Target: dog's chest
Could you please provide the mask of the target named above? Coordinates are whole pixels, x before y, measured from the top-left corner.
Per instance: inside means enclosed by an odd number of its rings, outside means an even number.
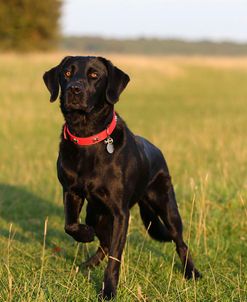
[[[92,190],[91,182],[100,184],[105,178],[111,168],[112,164],[111,159],[111,155],[106,152],[104,144],[103,146],[90,146],[86,148],[67,148],[71,146],[68,146],[60,148],[60,152],[58,160],[58,177],[62,185],[71,186],[78,186],[82,189],[86,191]]]

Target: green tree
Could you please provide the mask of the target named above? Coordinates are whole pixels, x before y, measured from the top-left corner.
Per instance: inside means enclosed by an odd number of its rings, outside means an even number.
[[[45,50],[55,47],[59,36],[59,21],[61,5],[61,0],[44,0],[46,1],[38,0],[0,0],[0,50],[19,50],[23,51],[32,50]]]

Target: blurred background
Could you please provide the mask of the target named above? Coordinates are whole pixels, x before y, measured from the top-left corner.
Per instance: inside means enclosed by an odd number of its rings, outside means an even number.
[[[121,267],[121,274],[117,301],[179,301],[183,302],[198,301],[247,301],[247,136],[247,9],[246,0],[71,0],[57,1],[8,0],[0,2],[0,247],[0,301],[97,301],[97,295],[102,283],[104,263],[94,271],[80,273],[78,266],[97,250],[97,241],[87,245],[77,244],[63,232],[64,217],[61,187],[56,177],[56,162],[61,130],[64,121],[59,108],[59,101],[50,104],[48,92],[42,80],[43,73],[58,64],[65,55],[103,55],[131,76],[131,80],[115,107],[134,133],[144,136],[159,147],[165,155],[171,173],[181,215],[184,222],[184,238],[189,245],[196,265],[204,277],[200,282],[184,282],[179,261],[173,243],[164,244],[150,240],[140,220],[138,206],[132,210],[127,242]],[[84,221],[85,205],[80,218]]]
[[[186,0],[182,1],[176,0],[124,0],[108,0],[104,1],[96,0],[87,1],[73,0],[50,0],[46,2],[26,0],[11,0],[6,2],[1,1],[0,8],[0,34],[1,38],[0,47],[2,51],[10,50],[23,51],[58,49],[63,50],[74,50],[84,52],[106,52],[156,54],[180,54],[193,55],[197,54],[210,55],[247,55],[247,36],[245,28],[247,27],[247,7],[244,0]]]

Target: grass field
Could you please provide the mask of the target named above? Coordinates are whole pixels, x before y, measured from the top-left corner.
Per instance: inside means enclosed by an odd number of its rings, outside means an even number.
[[[181,273],[181,266],[172,243],[163,244],[153,241],[148,237],[139,217],[138,208],[132,209],[129,232],[123,259],[117,301],[247,301],[247,110],[247,58],[238,59],[220,58],[192,58],[172,57],[160,58],[111,55],[112,61],[131,76],[131,81],[117,106],[117,110],[135,133],[145,136],[160,147],[166,156],[172,176],[180,210],[184,223],[184,236],[190,247],[198,269],[202,272],[203,278],[197,282],[184,280]],[[93,271],[79,272],[77,266],[95,251],[98,242],[83,245],[75,243],[63,230],[64,220],[60,186],[57,180],[55,167],[60,131],[63,120],[57,103],[50,105],[48,93],[42,81],[43,72],[61,60],[62,54],[43,54],[21,56],[8,54],[0,56],[0,122],[0,301],[96,301],[98,292],[101,287],[105,262]]]

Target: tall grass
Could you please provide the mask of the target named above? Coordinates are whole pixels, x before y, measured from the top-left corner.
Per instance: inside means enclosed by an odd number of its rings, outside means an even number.
[[[165,155],[172,175],[180,210],[184,223],[184,237],[189,244],[197,266],[204,276],[199,282],[183,280],[181,266],[172,243],[162,244],[150,239],[142,225],[137,208],[132,210],[127,242],[122,265],[117,301],[247,301],[247,189],[247,108],[246,104],[247,88],[247,59],[162,57],[113,56],[111,61],[130,74],[131,81],[117,106],[117,110],[135,133],[145,136],[161,148]],[[78,270],[79,264],[95,251],[98,242],[82,245],[75,242],[63,232],[63,212],[60,186],[56,178],[55,164],[61,127],[63,120],[57,103],[50,105],[48,94],[42,82],[42,74],[62,59],[62,54],[18,55],[1,55],[0,92],[0,246],[0,301],[96,301],[103,277],[103,272],[106,262],[94,270],[87,272]]]

